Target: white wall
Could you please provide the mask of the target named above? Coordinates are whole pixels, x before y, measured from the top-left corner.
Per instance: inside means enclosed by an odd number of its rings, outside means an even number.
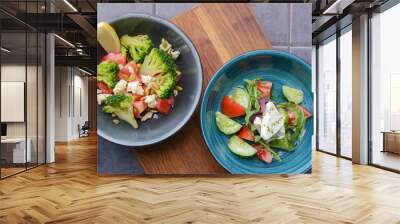
[[[25,68],[25,64],[23,65],[13,64],[9,64],[7,65],[2,65],[1,68],[1,80],[4,81],[16,81],[25,82],[25,75],[26,73]],[[7,123],[7,137],[25,137],[25,123],[23,122],[9,122],[11,123]],[[1,108],[3,110],[7,108]]]
[[[26,83],[26,107],[22,106],[22,113],[26,112],[27,117],[26,121],[20,122],[7,122],[7,137],[12,138],[25,138],[25,133],[29,141],[31,150],[32,160],[34,163],[38,157],[39,159],[38,163],[44,163],[45,143],[44,137],[45,133],[44,127],[45,123],[44,116],[44,84],[43,80],[44,76],[42,72],[42,67],[34,65],[34,66],[29,65],[25,68],[25,64],[17,64],[3,64],[1,67],[1,71],[2,81],[21,82]],[[3,111],[12,109],[3,107],[1,110]],[[12,111],[7,111],[12,113]],[[24,79],[27,78],[27,81]]]
[[[1,66],[1,81],[12,81],[25,82],[26,68],[24,63],[24,65],[14,64],[7,64]],[[25,122],[7,122],[7,136],[10,137],[25,137]],[[33,66],[28,66],[27,69],[28,73],[33,70]],[[8,108],[1,108],[2,110],[6,110]]]
[[[83,125],[85,121],[88,121],[88,78],[84,76],[79,71],[78,75],[76,74],[77,70],[75,70],[74,81],[73,83],[74,89],[72,98],[74,99],[74,107],[72,111],[73,117],[71,125],[72,128],[71,133],[72,138],[78,138],[78,125]]]
[[[78,125],[83,125],[88,119],[88,78],[78,70],[70,67],[56,67],[55,98],[55,127],[56,125],[55,141],[68,141],[76,139],[79,137],[78,129]],[[80,114],[80,109],[82,110]]]
[[[68,102],[69,98],[68,94],[69,92],[68,88],[69,84],[68,67],[56,67],[55,70],[55,141],[68,141],[68,119],[67,119],[69,115],[68,110]]]

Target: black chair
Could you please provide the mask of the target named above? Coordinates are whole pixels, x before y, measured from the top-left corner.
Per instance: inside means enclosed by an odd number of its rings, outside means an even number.
[[[90,125],[89,121],[85,121],[85,122],[80,128],[80,125],[78,125],[79,138],[84,137],[90,136],[89,135]]]

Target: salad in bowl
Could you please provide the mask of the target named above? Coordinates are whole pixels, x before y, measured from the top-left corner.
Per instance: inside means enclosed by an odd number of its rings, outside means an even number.
[[[221,111],[217,111],[215,115],[217,128],[224,134],[230,136],[227,144],[230,151],[236,155],[242,157],[251,157],[255,156],[263,162],[270,163],[274,160],[280,163],[281,159],[277,150],[293,151],[304,129],[306,120],[311,117],[311,113],[301,104],[303,100],[303,93],[301,90],[284,85],[282,87],[282,92],[286,100],[283,102],[276,101],[271,93],[273,83],[259,78],[251,80],[244,80],[244,86],[236,86],[230,91],[228,95],[223,96],[221,104]]]
[[[174,106],[174,99],[183,88],[177,84],[181,76],[181,74],[175,62],[180,55],[180,51],[174,50],[170,43],[163,37],[160,44],[156,45],[147,34],[140,34],[138,35],[124,35],[120,37],[120,52],[111,52],[102,57],[100,62],[97,67],[97,98],[98,104],[102,106],[102,111],[109,114],[113,117],[113,122],[118,125],[121,121],[126,122],[134,128],[139,128],[138,121],[144,122],[150,119],[158,118],[158,112],[168,116]]]
[[[202,132],[206,143],[211,153],[219,164],[229,172],[233,174],[293,174],[306,173],[311,170],[311,152],[313,129],[313,119],[309,118],[313,109],[313,95],[311,89],[311,67],[299,58],[286,52],[271,50],[256,50],[243,53],[227,62],[218,70],[210,81],[205,91],[201,107],[201,122]]]
[[[134,13],[129,13],[122,16],[99,22],[97,26],[97,40],[99,44],[98,53],[98,63],[97,80],[98,84],[97,127],[97,132],[99,136],[113,143],[145,150],[152,147],[147,147],[161,142],[172,136],[184,127],[189,121],[195,111],[201,96],[202,83],[202,69],[199,55],[189,37],[173,23],[158,17],[146,14]]]

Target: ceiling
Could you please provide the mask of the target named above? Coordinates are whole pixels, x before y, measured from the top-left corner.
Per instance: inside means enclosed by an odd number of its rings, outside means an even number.
[[[45,0],[0,0],[0,21],[2,33],[2,45],[12,51],[8,53],[2,51],[2,55],[6,55],[3,59],[7,58],[13,61],[25,61],[25,55],[28,59],[36,56],[37,47],[36,38],[37,33],[49,32],[58,34],[55,40],[56,66],[58,63],[71,65],[70,62],[74,62],[73,66],[81,66],[80,62],[86,65],[92,63],[94,65],[87,69],[94,71],[97,57],[96,49],[97,45],[96,38],[96,25],[97,21],[96,6],[99,1],[95,0],[47,0],[47,5]],[[36,34],[28,34],[33,31]],[[25,45],[27,47],[25,52]],[[52,13],[49,13],[50,9]]]
[[[46,0],[2,0],[0,4],[1,7],[5,7],[10,9],[15,12],[42,13],[46,12]],[[68,0],[69,3],[80,12],[96,12],[96,7],[97,3],[102,1],[96,0]],[[75,12],[64,0],[47,0],[47,2],[50,2],[54,8],[54,12]]]
[[[34,35],[27,34],[27,40],[25,40],[25,31],[53,32],[62,38],[55,38],[56,52],[56,63],[62,64],[77,63],[76,66],[94,64],[90,69],[96,71],[95,63],[97,56],[96,30],[97,18],[96,7],[98,2],[135,2],[133,1],[101,0],[47,0],[47,6],[45,0],[0,0],[0,22],[2,30],[2,45],[13,51],[7,55],[10,57],[22,58],[26,56],[25,47],[25,41],[27,41],[27,50],[28,56],[36,51],[36,40]],[[300,0],[294,2],[301,2],[312,3],[313,43],[316,43],[329,36],[342,26],[351,23],[352,17],[356,16],[361,13],[379,6],[389,0]],[[62,40],[63,39],[74,45],[74,47]],[[48,13],[51,7],[53,13]],[[272,0],[271,2],[281,2]]]
[[[338,30],[342,29],[352,23],[352,19],[362,14],[375,9],[389,1],[390,0],[310,0],[306,2],[312,3],[312,10],[313,15],[312,20],[312,30],[313,44],[318,43],[332,35]]]

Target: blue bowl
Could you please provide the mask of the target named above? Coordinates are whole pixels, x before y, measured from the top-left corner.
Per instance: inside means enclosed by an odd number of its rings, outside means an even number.
[[[209,149],[217,161],[229,172],[235,174],[294,174],[305,173],[311,169],[311,155],[313,128],[313,119],[307,119],[304,134],[298,142],[294,152],[278,151],[282,159],[282,162],[274,161],[270,164],[260,161],[257,157],[249,158],[242,158],[233,154],[228,148],[227,143],[229,137],[220,132],[216,126],[215,115],[215,111],[221,111],[221,104],[223,96],[228,94],[235,86],[243,86],[245,79],[253,79],[257,77],[273,82],[272,92],[273,100],[280,102],[285,101],[281,88],[284,84],[302,90],[304,94],[303,104],[309,111],[313,111],[313,95],[311,89],[311,69],[309,65],[297,57],[285,52],[270,50],[258,50],[245,53],[233,59],[227,63],[217,72],[209,83],[205,92],[201,106],[201,126],[203,135]]]
[[[111,24],[116,31],[119,37],[125,34],[133,35],[142,34],[148,34],[156,47],[160,44],[161,38],[165,38],[170,42],[174,49],[180,50],[181,54],[175,63],[183,74],[178,84],[183,87],[183,91],[176,97],[174,107],[171,113],[166,116],[159,114],[159,119],[152,119],[145,122],[138,121],[139,128],[135,129],[125,122],[122,122],[118,125],[113,124],[111,115],[103,112],[100,106],[97,107],[97,120],[98,134],[102,137],[112,142],[119,144],[128,146],[141,147],[151,145],[157,143],[166,139],[174,134],[186,124],[194,112],[200,99],[202,86],[202,70],[199,56],[194,46],[188,37],[178,28],[173,24],[161,18],[152,15],[132,13],[118,18],[107,21]]]

